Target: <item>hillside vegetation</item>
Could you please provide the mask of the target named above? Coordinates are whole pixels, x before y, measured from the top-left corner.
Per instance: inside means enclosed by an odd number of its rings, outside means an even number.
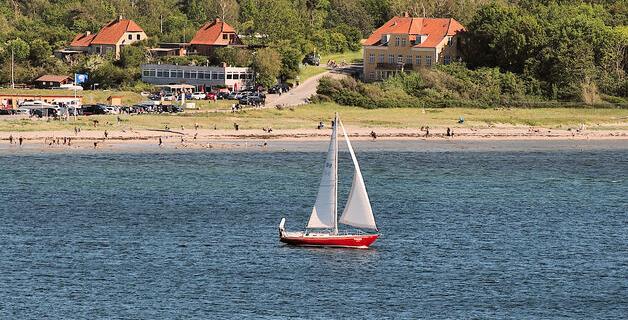
[[[410,96],[430,101],[444,101],[452,99],[479,99],[483,101],[525,99],[582,101],[594,104],[605,100],[622,101],[628,93],[626,73],[628,57],[628,2],[606,0],[506,1],[500,0],[446,1],[378,0],[56,0],[0,0],[0,83],[10,82],[10,62],[12,53],[16,61],[15,82],[28,83],[41,74],[70,74],[74,72],[89,72],[91,83],[99,83],[99,88],[118,88],[136,91],[146,88],[139,80],[139,65],[152,59],[145,49],[161,42],[188,42],[203,23],[217,17],[222,18],[237,29],[247,43],[266,46],[268,50],[258,55],[227,48],[212,58],[238,65],[256,65],[263,71],[268,70],[267,83],[276,75],[284,79],[294,78],[300,71],[299,63],[306,53],[315,51],[324,54],[340,53],[360,49],[360,40],[393,16],[406,12],[418,17],[453,17],[465,25],[468,31],[464,36],[464,65],[423,75],[420,89],[411,83],[402,85],[416,91],[405,92]],[[70,63],[53,57],[52,52],[67,45],[75,34],[87,31],[96,32],[106,23],[120,15],[135,20],[149,35],[149,41],[123,49],[121,60],[115,61],[110,57],[89,56]],[[187,57],[175,62],[206,61],[206,57]],[[499,89],[492,83],[486,88],[481,88],[486,77],[500,83]],[[472,92],[464,92],[454,86],[474,84]],[[448,76],[434,78],[439,72]]]

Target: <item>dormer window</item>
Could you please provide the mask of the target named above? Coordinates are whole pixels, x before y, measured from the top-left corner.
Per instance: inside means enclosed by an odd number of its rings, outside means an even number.
[[[222,36],[223,40],[227,40],[228,38],[228,34],[224,34],[223,32],[223,38]]]
[[[128,36],[129,41],[130,40],[132,40],[132,36],[130,33]]]
[[[389,42],[390,36],[388,35],[382,35],[381,42],[383,44],[387,44]]]
[[[396,37],[395,41],[396,45],[396,46],[400,46],[400,37]]]
[[[447,44],[449,46],[451,46],[453,43],[453,37],[448,37]]]
[[[403,38],[402,41],[402,46],[405,46],[403,47],[407,46],[407,42],[406,38]]]

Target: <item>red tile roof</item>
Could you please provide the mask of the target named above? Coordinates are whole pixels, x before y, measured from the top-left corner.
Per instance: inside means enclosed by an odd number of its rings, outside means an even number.
[[[197,32],[189,44],[206,45],[228,45],[234,42],[233,40],[223,39],[222,34],[225,33],[230,33],[235,35],[236,33],[235,29],[228,24],[224,22],[218,18],[210,22],[205,23]],[[236,43],[240,43],[236,34]]]
[[[117,19],[110,22],[106,25],[100,30],[90,44],[96,44],[113,45],[117,44],[119,40],[123,37],[126,32],[145,32],[141,27],[131,20],[125,19]]]
[[[34,80],[37,82],[63,82],[67,80],[71,80],[71,78],[67,76],[57,75],[44,75]]]
[[[70,46],[75,47],[88,47],[96,36],[95,34],[87,33],[81,33],[83,34],[78,34],[72,41],[70,45]]]
[[[454,36],[457,32],[466,30],[459,22],[452,18],[418,18],[395,16],[381,27],[374,31],[363,44],[369,46],[375,46],[382,45],[381,40],[382,36],[388,34],[406,34],[410,35],[410,41],[415,40],[417,35],[425,35],[428,37],[418,44],[413,47],[426,47],[431,48],[435,47],[447,36]]]

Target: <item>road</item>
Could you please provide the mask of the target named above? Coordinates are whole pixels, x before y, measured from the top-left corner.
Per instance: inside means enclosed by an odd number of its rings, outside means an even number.
[[[345,68],[339,68],[335,70],[329,70],[325,72],[307,79],[298,86],[280,96],[277,94],[268,95],[265,108],[273,108],[277,106],[282,106],[286,107],[304,105],[306,100],[316,93],[319,81],[322,77],[329,76],[336,78],[347,76],[347,73],[353,72],[356,66],[353,65]]]

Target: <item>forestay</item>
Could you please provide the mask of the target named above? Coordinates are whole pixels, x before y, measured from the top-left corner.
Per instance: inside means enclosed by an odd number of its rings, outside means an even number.
[[[340,219],[341,223],[353,226],[358,228],[373,229],[377,230],[377,228],[368,196],[359,165],[350,141],[343,125],[340,123],[355,169],[352,185],[344,211]]]
[[[323,173],[319,187],[318,194],[308,223],[307,228],[334,228],[336,224],[336,187],[337,146],[337,126],[334,126]]]

